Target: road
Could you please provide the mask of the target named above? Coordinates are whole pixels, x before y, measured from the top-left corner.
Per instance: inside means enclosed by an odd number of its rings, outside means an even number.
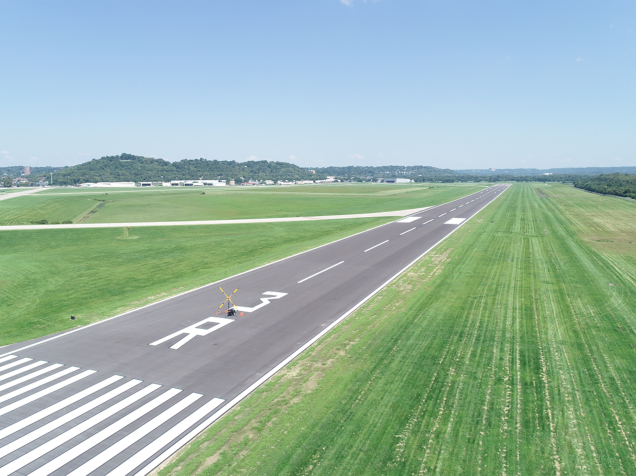
[[[446,204],[435,207],[355,235],[133,311],[58,335],[4,347],[0,356],[0,476],[12,474],[54,475],[145,475],[202,431],[422,256],[505,191],[508,185],[498,185]],[[241,314],[229,319],[215,312],[223,298],[218,285],[229,292],[239,288],[233,299]]]

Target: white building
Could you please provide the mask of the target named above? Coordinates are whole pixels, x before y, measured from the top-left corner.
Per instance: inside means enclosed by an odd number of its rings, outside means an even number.
[[[136,186],[135,182],[101,182],[97,183],[84,183],[79,185],[82,187],[120,187],[127,188],[131,187],[131,188]]]

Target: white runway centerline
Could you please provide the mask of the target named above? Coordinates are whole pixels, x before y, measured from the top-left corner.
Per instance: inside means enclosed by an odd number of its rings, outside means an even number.
[[[456,208],[453,209],[449,211],[452,212],[456,210]]]
[[[444,213],[438,217],[442,217],[447,214],[445,213]]]
[[[298,285],[299,284],[312,278],[333,268],[345,262],[343,261],[340,262],[325,269],[308,277],[298,281]]]
[[[385,241],[374,246],[364,251],[365,253],[383,244],[384,244],[390,240],[385,240]]]
[[[412,228],[402,233],[400,233],[400,236],[405,234],[411,231],[416,229],[416,227],[415,227],[413,228]]]
[[[421,225],[424,225],[429,223],[435,220],[433,219],[431,219],[426,222]]]

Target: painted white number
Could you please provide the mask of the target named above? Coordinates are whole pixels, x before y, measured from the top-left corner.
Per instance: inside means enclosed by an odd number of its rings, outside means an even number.
[[[287,295],[287,293],[275,292],[268,292],[261,293],[272,297],[267,298],[260,298],[262,303],[252,308],[248,307],[236,306],[236,309],[240,312],[247,312],[251,313],[265,306],[270,303],[270,300],[274,300],[279,299]]]
[[[222,318],[218,317],[210,317],[188,327],[184,329],[163,338],[150,344],[150,345],[155,346],[165,342],[183,334],[187,335],[169,348],[173,349],[178,349],[196,336],[205,336],[234,321],[233,319]],[[204,329],[198,327],[206,323],[214,323],[217,325]]]

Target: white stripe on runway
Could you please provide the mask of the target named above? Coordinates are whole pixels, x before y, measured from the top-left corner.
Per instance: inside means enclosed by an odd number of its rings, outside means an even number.
[[[37,362],[36,362],[26,366],[0,376],[0,381],[1,381],[32,369],[47,363],[47,361],[39,361]]]
[[[460,208],[464,206],[465,205],[461,205],[457,208]]]
[[[10,360],[11,360],[17,357],[18,356],[13,355],[10,355],[0,358],[0,363]]]
[[[444,213],[438,217],[441,217],[447,214],[445,213]]]
[[[50,366],[19,378],[11,381],[0,386],[0,392],[15,386],[49,372],[63,366],[62,364],[54,364]]]
[[[421,225],[424,225],[429,223],[435,220],[433,219],[431,219],[426,222]]]
[[[16,366],[20,365],[24,363],[33,360],[29,358],[24,358],[19,360],[1,367],[0,368],[0,372]]]
[[[16,440],[5,446],[0,448],[0,458],[1,458],[54,430],[111,399],[121,394],[140,383],[140,380],[131,380],[125,384],[78,408],[40,427]],[[20,424],[18,421],[15,425]],[[12,427],[7,427],[7,430]]]
[[[385,240],[385,241],[374,246],[364,251],[365,253],[389,241],[390,240]]]
[[[34,471],[30,472],[30,476],[47,476],[82,454],[94,447],[127,426],[134,422],[170,399],[183,390],[172,388],[165,392],[124,417],[117,420],[109,426],[100,431]]]
[[[68,474],[68,476],[86,476],[113,458],[136,442],[180,412],[204,395],[193,393],[171,407],[119,441],[75,470]]]
[[[144,462],[180,435],[225,401],[218,398],[214,398],[158,438],[138,452],[129,459],[110,472],[107,476],[115,476],[127,474]],[[173,453],[175,446],[181,447],[184,442],[178,442],[171,447],[138,472],[137,475],[145,475],[156,466],[158,461],[163,461],[168,455]]]
[[[308,277],[303,279],[300,281],[298,281],[298,285],[299,284],[312,278],[331,269],[345,262],[343,261],[340,262],[325,269]]]
[[[40,445],[31,451],[23,455],[0,469],[0,476],[7,476],[30,463],[80,434],[139,400],[158,388],[162,386],[158,384],[152,384],[81,423],[71,428],[67,431],[48,441]]]
[[[87,389],[59,402],[13,424],[6,428],[0,430],[0,439],[14,433],[31,424],[36,422],[97,391],[116,380],[123,378],[119,376],[114,376]],[[97,372],[92,370],[87,370],[40,392],[32,395],[2,409],[0,415],[22,406],[47,394],[69,385],[89,375]]]
[[[0,408],[0,416],[4,415],[16,409],[35,401],[36,400],[67,386],[97,372],[96,370],[87,370],[70,378],[57,383],[36,393],[32,394],[5,407]],[[0,435],[1,435],[4,430],[1,430]],[[2,435],[0,438],[4,438]]]
[[[78,367],[70,367],[66,369],[42,379],[20,388],[11,392],[0,397],[0,403],[11,399],[17,396],[27,392],[33,389],[43,385],[49,382],[79,369]]]
[[[415,227],[413,228],[412,228],[402,233],[400,233],[400,236],[405,234],[417,228]]]
[[[451,212],[456,210],[456,208],[455,208],[451,210],[449,211]]]

